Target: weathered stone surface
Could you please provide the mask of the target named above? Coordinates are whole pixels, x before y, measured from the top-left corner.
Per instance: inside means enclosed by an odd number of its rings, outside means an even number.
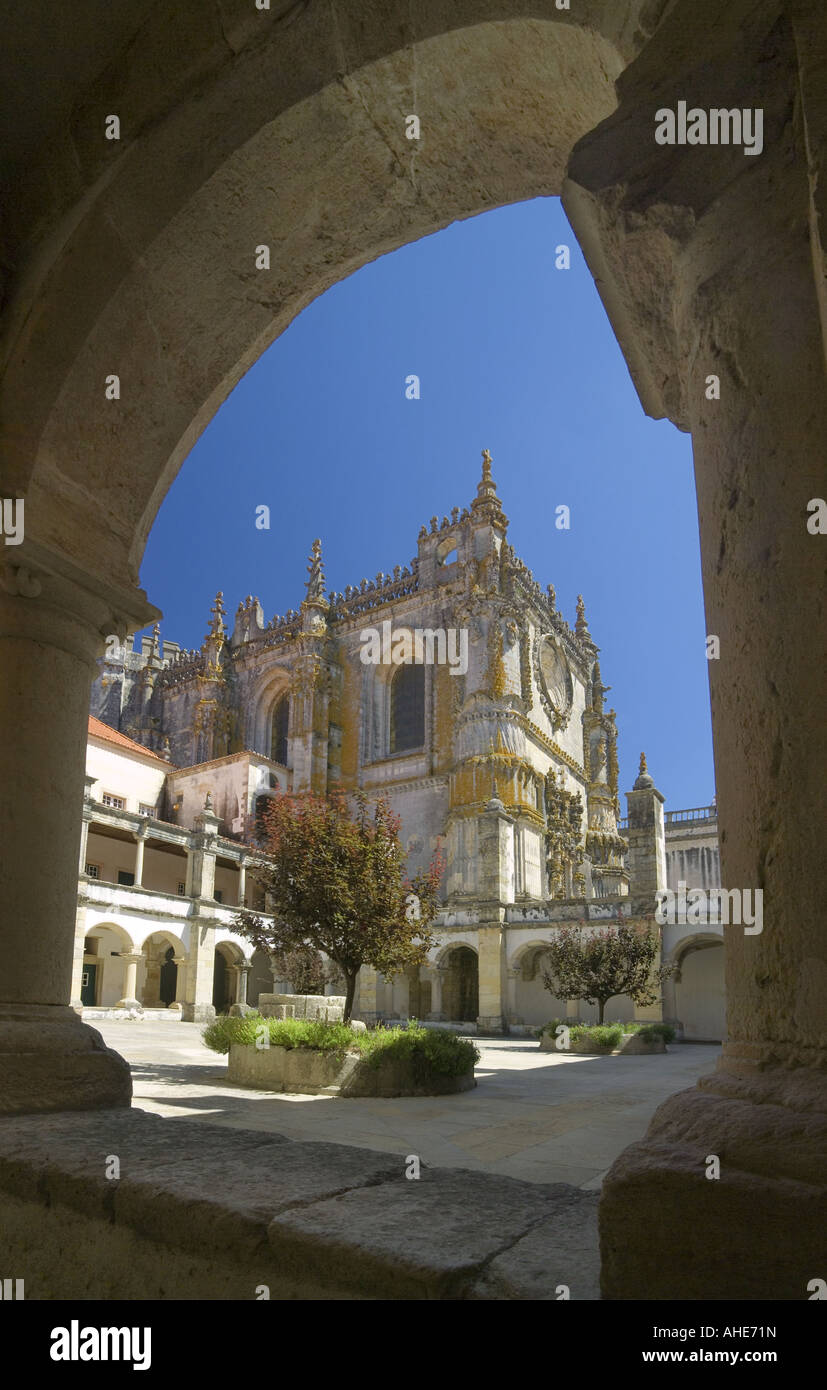
[[[555,1298],[549,1279],[562,1280],[559,1269],[585,1270],[592,1237],[593,1199],[565,1185],[537,1185],[477,1172],[421,1169],[419,1180],[406,1178],[407,1158],[337,1144],[294,1143],[281,1137],[152,1116],[137,1109],[33,1117],[0,1121],[0,1261],[26,1280],[27,1298],[253,1298],[260,1282],[281,1298]],[[106,1179],[104,1170],[113,1155],[120,1159],[120,1179]],[[511,1247],[528,1236],[521,1262],[510,1258]],[[542,1270],[544,1260],[551,1274],[544,1284]]]
[[[599,1299],[598,1221],[598,1194],[560,1185],[553,1195],[553,1213],[487,1265],[467,1297],[477,1299],[512,1299],[593,1301]]]
[[[0,1115],[71,1109],[86,1110],[130,1104],[132,1093],[132,1083],[128,1066],[116,1052],[106,1047],[99,1032],[81,1021],[72,1009],[0,1005]]]
[[[406,1180],[403,1161],[399,1158],[398,1180],[286,1213],[272,1221],[268,1236],[280,1259],[316,1278],[324,1269],[330,1278],[346,1282],[349,1272],[358,1267],[361,1287],[382,1298],[466,1298],[488,1262],[544,1221],[553,1222],[557,1193],[571,1191],[561,1185],[543,1186],[458,1170],[423,1170],[420,1180]],[[551,1223],[547,1228],[550,1248],[554,1240]]]

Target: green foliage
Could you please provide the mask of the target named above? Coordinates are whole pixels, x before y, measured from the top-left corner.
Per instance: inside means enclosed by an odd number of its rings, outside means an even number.
[[[467,1073],[479,1059],[480,1053],[473,1043],[447,1030],[426,1029],[413,1022],[408,1028],[378,1029],[357,1033],[348,1024],[291,1019],[262,1018],[260,1014],[250,1014],[245,1018],[223,1017],[206,1027],[202,1036],[207,1047],[220,1054],[227,1054],[233,1042],[255,1047],[258,1031],[263,1024],[267,1027],[270,1045],[291,1048],[301,1047],[319,1051],[358,1052],[370,1067],[378,1068],[387,1060],[405,1060],[411,1063],[415,1080],[426,1081],[430,1075],[458,1076]]]
[[[544,986],[559,999],[582,999],[599,1006],[599,1022],[603,1024],[605,1005],[615,995],[626,995],[639,1005],[651,1004],[657,999],[662,981],[674,972],[675,965],[654,966],[661,941],[657,933],[642,931],[626,924],[616,927],[585,931],[576,927],[560,927],[545,951],[546,965],[542,972]]]
[[[646,1041],[653,1041],[661,1039],[667,1044],[675,1040],[676,1032],[674,1027],[670,1025],[662,1023],[654,1023],[646,1025],[638,1025],[636,1030],[640,1038]]]
[[[623,1031],[623,1025],[619,1024],[609,1025],[575,1025],[570,1029],[571,1042],[586,1039],[595,1047],[611,1051],[619,1046]]]
[[[474,1044],[447,1030],[422,1028],[413,1021],[407,1028],[379,1029],[359,1035],[358,1049],[371,1067],[378,1068],[387,1060],[409,1061],[412,1065],[415,1081],[424,1081],[432,1074],[455,1076],[466,1074],[479,1059],[481,1054]]]

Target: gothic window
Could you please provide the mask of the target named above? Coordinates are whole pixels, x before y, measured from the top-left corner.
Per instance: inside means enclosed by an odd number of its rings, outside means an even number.
[[[273,760],[285,766],[287,765],[287,742],[289,711],[289,700],[285,694],[276,704],[273,710],[271,728],[271,744],[270,755]]]
[[[393,676],[390,693],[390,729],[389,752],[394,754],[423,747],[425,739],[425,671],[422,665],[401,665]]]

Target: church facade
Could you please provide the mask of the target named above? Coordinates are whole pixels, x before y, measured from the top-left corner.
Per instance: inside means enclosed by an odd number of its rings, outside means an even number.
[[[490,1032],[537,1025],[557,1013],[589,1019],[591,1006],[553,1001],[541,983],[542,950],[562,923],[652,922],[656,891],[668,883],[662,796],[642,766],[621,832],[615,711],[610,708],[582,597],[572,627],[558,610],[553,586],[542,588],[508,542],[508,526],[485,451],[480,481],[470,505],[422,527],[413,562],[339,593],[326,591],[320,542],[314,542],[301,606],[266,622],[260,603],[250,595],[239,605],[230,629],[219,593],[200,651],[183,651],[154,634],[137,654],[126,650],[105,658],[93,689],[92,714],[170,763],[163,820],[191,825],[209,793],[220,837],[251,843],[263,802],[278,789],[323,791],[335,784],[386,795],[400,818],[410,871],[425,866],[438,846],[445,853],[444,901],[429,965],[390,982],[365,969],[360,976],[357,1010],[366,1019],[409,1015],[472,1022]],[[607,1017],[663,1017],[662,1005],[640,1010],[622,996],[610,1004]]]

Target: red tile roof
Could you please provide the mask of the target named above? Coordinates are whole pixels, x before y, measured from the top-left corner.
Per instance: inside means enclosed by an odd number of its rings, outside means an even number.
[[[154,761],[168,770],[173,770],[173,764],[162,758],[158,754],[107,725],[95,717],[90,715],[88,721],[88,734],[133,753],[139,753],[145,757]]]

